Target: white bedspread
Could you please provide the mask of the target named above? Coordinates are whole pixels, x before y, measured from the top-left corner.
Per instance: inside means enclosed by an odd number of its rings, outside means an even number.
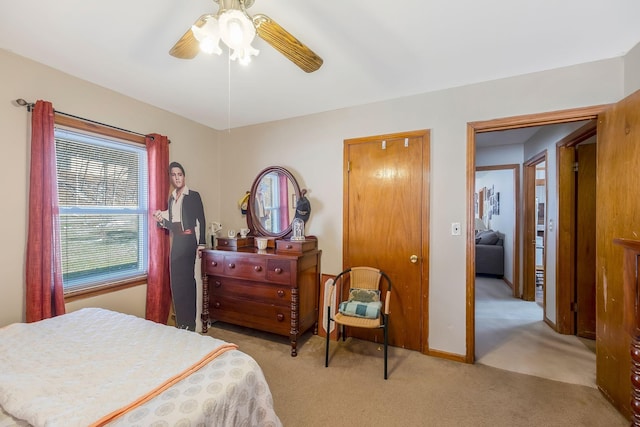
[[[13,324],[0,330],[0,406],[15,419],[24,420],[34,426],[86,426],[135,400],[191,366],[224,343],[220,340],[150,322],[136,317],[99,309],[83,309],[75,312],[31,324]],[[282,425],[274,412],[270,391],[261,370],[252,358],[237,350],[230,350],[219,356],[207,365],[138,408],[112,421],[110,425],[149,425],[161,420],[168,425],[189,421],[193,424],[222,425],[277,426]]]

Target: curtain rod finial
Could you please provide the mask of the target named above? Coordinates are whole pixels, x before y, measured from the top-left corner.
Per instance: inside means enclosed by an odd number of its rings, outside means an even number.
[[[27,107],[28,111],[30,112],[34,104],[32,103],[30,103],[25,100],[21,98],[14,100],[14,104],[17,106]]]

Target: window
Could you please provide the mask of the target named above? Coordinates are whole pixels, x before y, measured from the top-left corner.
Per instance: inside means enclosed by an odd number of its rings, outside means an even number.
[[[144,277],[147,270],[147,225],[148,217],[147,186],[148,181],[146,148],[142,145],[109,137],[61,128],[55,128],[58,194],[60,214],[61,258],[65,295]]]

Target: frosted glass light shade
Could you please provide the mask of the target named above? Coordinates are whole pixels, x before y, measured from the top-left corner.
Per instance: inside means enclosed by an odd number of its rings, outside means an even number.
[[[232,60],[238,59],[242,62],[248,62],[251,56],[257,55],[259,51],[251,46],[251,44],[255,37],[256,31],[252,21],[240,10],[228,10],[221,14],[218,19],[220,35],[221,40],[234,51],[231,56]]]
[[[201,27],[194,25],[191,28],[194,36],[199,42],[199,46],[202,51],[208,54],[215,54],[219,55],[223,52],[219,46],[220,35],[219,24],[215,18],[212,17],[207,19],[205,25]]]

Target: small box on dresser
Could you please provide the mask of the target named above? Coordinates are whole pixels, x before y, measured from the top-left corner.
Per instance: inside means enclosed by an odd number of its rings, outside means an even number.
[[[249,236],[248,237],[228,238],[217,238],[217,242],[216,249],[223,250],[235,250],[238,248],[240,248],[254,245],[254,238]]]

